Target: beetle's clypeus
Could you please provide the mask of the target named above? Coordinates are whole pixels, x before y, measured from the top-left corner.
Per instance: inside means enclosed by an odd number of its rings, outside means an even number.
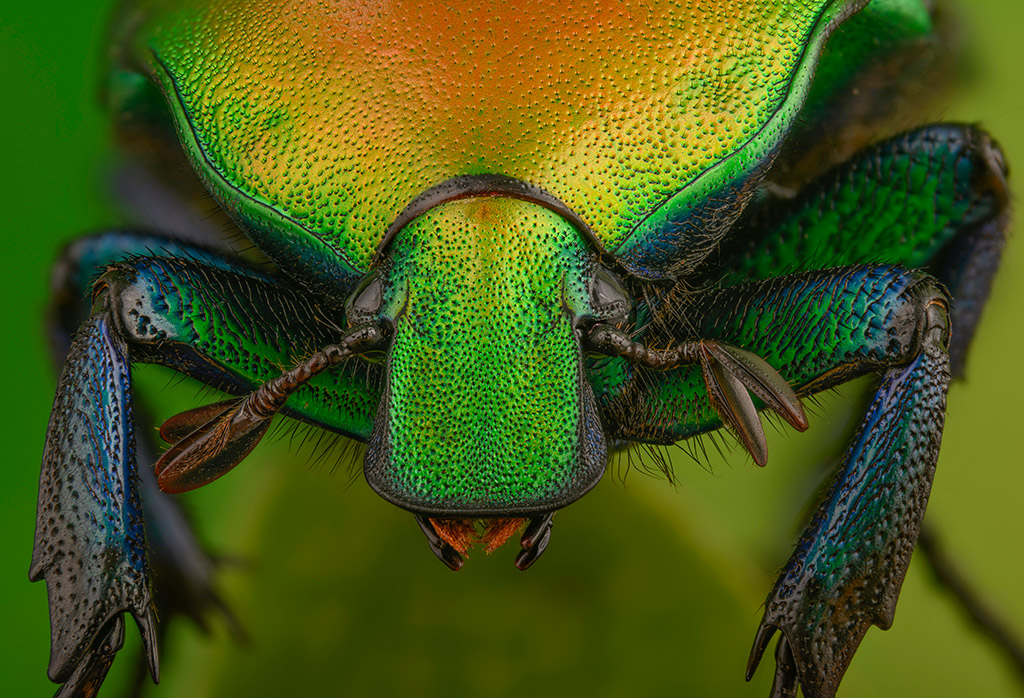
[[[474,541],[493,549],[518,535],[517,566],[525,570],[547,548],[555,511],[579,499],[603,477],[610,453],[634,443],[669,444],[726,425],[762,466],[768,456],[758,410],[767,407],[798,431],[809,427],[800,399],[872,372],[881,382],[826,494],[767,600],[747,670],[752,673],[776,634],[774,695],[832,696],[869,625],[888,627],[926,505],[941,438],[949,380],[958,375],[999,260],[1007,222],[1006,166],[998,146],[977,126],[929,124],[886,136],[894,98],[935,68],[943,51],[928,2],[828,0],[558,6],[541,3],[359,5],[247,0],[136,0],[116,20],[106,95],[126,147],[156,174],[161,201],[186,201],[205,189],[255,246],[241,253],[216,234],[179,229],[173,203],[149,211],[159,231],[113,231],[79,240],[66,249],[58,267],[53,330],[65,360],[46,440],[31,577],[48,581],[52,634],[50,676],[66,695],[94,695],[122,642],[125,610],[137,620],[155,678],[158,623],[149,578],[151,568],[215,601],[188,537],[160,536],[180,524],[160,493],[190,490],[223,475],[247,456],[279,412],[366,443],[365,480],[383,498],[412,513],[438,558],[455,570]],[[137,455],[130,364],[161,363],[236,397],[172,416],[159,430],[169,447],[153,466],[144,443]],[[826,123],[831,147],[816,138]]]

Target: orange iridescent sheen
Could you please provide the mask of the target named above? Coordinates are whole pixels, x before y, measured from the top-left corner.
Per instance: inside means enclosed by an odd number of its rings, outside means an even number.
[[[217,0],[162,2],[142,2],[125,24],[138,59],[149,67],[170,97],[192,158],[233,195],[253,201],[298,224],[357,269],[367,269],[390,221],[420,192],[455,175],[491,173],[515,177],[543,187],[567,203],[593,227],[603,248],[614,252],[660,206],[715,166],[715,186],[743,178],[767,156],[791,121],[809,81],[808,58],[824,29],[858,3],[821,0],[633,2],[472,2],[446,3]],[[708,198],[708,187],[695,187],[692,196],[674,199],[676,210]]]

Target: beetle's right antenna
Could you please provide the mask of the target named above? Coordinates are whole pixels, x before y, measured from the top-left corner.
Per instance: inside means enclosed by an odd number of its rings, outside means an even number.
[[[611,325],[595,323],[586,337],[585,344],[588,349],[612,356],[619,356],[632,363],[658,370],[668,370],[687,364],[700,364],[711,402],[724,422],[732,427],[757,464],[763,466],[767,461],[767,445],[756,407],[750,397],[751,392],[799,432],[809,428],[806,415],[798,397],[783,377],[765,361],[751,352],[712,339],[684,342],[668,349],[654,349],[632,340],[626,333]]]
[[[241,462],[264,436],[274,416],[284,405],[289,396],[314,376],[356,355],[383,347],[386,338],[378,325],[367,324],[355,327],[337,344],[325,347],[291,370],[269,381],[248,396],[199,407],[170,417],[160,428],[160,437],[173,445],[158,459],[155,468],[160,489],[173,493],[185,492],[209,483],[225,474]]]

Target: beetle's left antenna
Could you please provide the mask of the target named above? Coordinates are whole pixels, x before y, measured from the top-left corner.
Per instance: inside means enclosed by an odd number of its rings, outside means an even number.
[[[221,477],[241,462],[264,436],[274,416],[283,406],[290,395],[316,375],[356,355],[383,347],[386,337],[378,325],[366,324],[351,329],[339,343],[325,347],[291,370],[267,382],[250,395],[196,408],[171,417],[160,428],[160,437],[173,445],[162,454],[155,466],[159,487],[166,492],[179,493],[197,488]]]

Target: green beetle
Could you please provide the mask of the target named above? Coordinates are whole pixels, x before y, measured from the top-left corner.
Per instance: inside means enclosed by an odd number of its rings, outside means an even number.
[[[634,443],[670,443],[727,425],[761,465],[768,456],[757,410],[767,406],[798,430],[808,425],[799,399],[868,372],[881,373],[883,382],[817,514],[770,596],[748,672],[779,629],[775,694],[833,695],[868,625],[888,626],[923,514],[940,441],[949,374],[958,372],[1000,256],[1006,220],[1005,164],[985,133],[962,125],[932,125],[867,146],[858,129],[886,115],[889,86],[871,89],[878,66],[917,65],[908,56],[931,37],[931,15],[918,2],[735,2],[701,6],[352,6],[224,0],[217,2],[140,2],[127,7],[114,32],[116,52],[108,93],[126,142],[159,169],[186,156],[197,177],[165,183],[185,197],[201,184],[258,249],[240,254],[211,239],[185,239],[171,224],[162,235],[124,231],[86,239],[69,248],[60,267],[59,325],[66,335],[82,323],[70,346],[46,441],[32,578],[48,580],[53,635],[50,675],[69,695],[97,689],[120,643],[126,609],[138,620],[156,674],[155,634],[141,502],[136,486],[130,361],[160,363],[241,397],[191,410],[166,421],[160,433],[171,445],[155,466],[163,491],[186,491],[225,474],[253,449],[278,411],[366,442],[365,478],[379,495],[414,514],[435,553],[455,570],[474,537],[493,548],[523,530],[517,566],[528,568],[548,544],[553,513],[583,496],[603,476],[610,451]],[[810,138],[825,116],[847,145],[825,158]],[[844,109],[854,88],[867,110]],[[91,312],[77,307],[90,288]]]

